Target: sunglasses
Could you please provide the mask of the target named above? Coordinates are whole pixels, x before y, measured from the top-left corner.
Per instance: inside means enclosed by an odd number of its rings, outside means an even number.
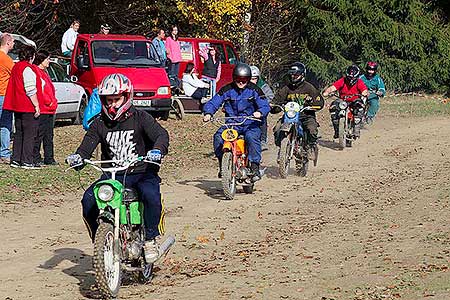
[[[240,83],[247,83],[249,82],[249,78],[247,77],[236,77],[234,80],[235,82]]]

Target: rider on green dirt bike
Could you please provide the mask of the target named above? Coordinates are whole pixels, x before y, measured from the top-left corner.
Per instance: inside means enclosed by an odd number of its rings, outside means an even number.
[[[359,93],[364,97],[368,97],[368,90],[363,81],[359,78],[360,74],[360,69],[356,65],[352,65],[347,68],[345,76],[335,82],[323,92],[323,96],[326,97],[332,93],[337,91],[339,94],[339,98],[348,102],[350,107],[354,108],[355,116],[359,120],[363,120],[364,114],[365,99],[360,99]],[[334,130],[334,137],[335,139],[339,137],[338,119],[340,117],[336,115],[337,101],[333,101],[330,106],[330,112]],[[354,133],[355,138],[359,138],[360,134],[360,123],[355,124]]]
[[[226,117],[252,116],[258,119],[265,118],[271,109],[261,90],[254,84],[250,82],[251,76],[251,69],[247,64],[241,63],[235,67],[233,74],[233,81],[221,88],[217,94],[209,101],[205,104],[203,110],[204,116],[203,121],[208,122],[219,108],[223,106]],[[259,170],[261,158],[261,126],[260,122],[253,120],[246,120],[242,125],[235,128],[238,131],[239,135],[243,135],[248,147],[248,158],[250,162],[250,167],[253,175],[251,180],[254,182],[261,179],[261,175]],[[222,174],[220,169],[221,165],[223,141],[221,135],[225,127],[221,127],[214,135],[213,145],[215,154],[219,161],[219,178],[221,178]],[[236,120],[232,121],[228,122],[236,122]]]
[[[360,77],[362,79],[369,90],[368,103],[367,117],[366,121],[369,125],[372,123],[379,109],[379,101],[380,97],[384,97],[386,93],[385,85],[383,79],[377,74],[378,66],[378,62],[369,61],[366,65],[366,73]]]
[[[140,156],[147,156],[146,160],[160,162],[163,155],[167,154],[169,143],[169,137],[167,131],[157,123],[151,115],[143,111],[139,111],[132,105],[133,91],[132,83],[126,76],[117,73],[108,75],[104,78],[98,88],[98,92],[102,103],[102,112],[92,123],[81,144],[74,154],[69,155],[66,160],[71,166],[80,169],[84,166],[83,159],[89,159],[99,143],[101,144],[101,160],[132,160]],[[139,163],[128,169],[124,186],[136,189],[144,206],[145,243],[144,248],[145,257],[148,263],[154,263],[159,257],[158,247],[155,238],[164,232],[164,218],[163,205],[160,192],[160,178],[158,174],[159,168],[153,164]],[[93,191],[94,183],[85,191],[82,201],[83,217],[91,238],[94,242],[95,233],[98,227],[97,219],[99,212]],[[123,182],[125,174],[118,173],[117,178]],[[105,174],[99,179],[106,179]]]
[[[272,102],[275,105],[283,105],[292,101],[297,102],[302,106],[317,106],[323,109],[324,103],[323,98],[318,90],[310,83],[305,80],[306,72],[306,68],[304,64],[300,62],[295,62],[290,67],[288,71],[290,82],[279,90],[276,94]],[[308,135],[309,146],[307,150],[308,155],[308,159],[314,160],[314,150],[317,144],[318,128],[318,124],[316,120],[316,115],[314,110],[306,110],[300,114],[300,120]],[[283,117],[278,120],[278,121],[273,129],[275,140],[275,145],[280,147],[281,140],[279,133],[282,123]],[[277,113],[282,110],[278,107],[274,106],[271,111],[273,113]]]

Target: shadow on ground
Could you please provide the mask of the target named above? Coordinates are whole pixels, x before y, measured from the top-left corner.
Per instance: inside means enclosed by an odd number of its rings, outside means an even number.
[[[92,264],[92,256],[88,255],[81,250],[74,248],[62,248],[54,251],[54,256],[49,259],[39,266],[39,268],[50,270],[55,268],[63,261],[67,260],[74,264],[74,266],[62,270],[62,272],[70,276],[75,277],[79,281],[78,285],[79,285],[80,294],[84,297],[92,299],[99,299],[100,297],[95,287],[95,281]]]

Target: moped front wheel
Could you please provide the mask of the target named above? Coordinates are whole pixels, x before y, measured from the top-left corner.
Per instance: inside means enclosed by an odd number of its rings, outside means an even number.
[[[288,137],[286,137],[281,141],[279,157],[278,165],[279,169],[279,173],[281,178],[286,178],[288,175],[290,163],[291,149],[293,146],[290,140],[288,135]]]
[[[105,299],[112,299],[116,298],[120,288],[122,276],[120,253],[120,249],[117,249],[119,245],[115,245],[114,238],[114,228],[112,224],[103,222],[100,223],[96,233],[94,244],[94,251],[93,262],[97,286],[104,300]]]
[[[222,185],[224,194],[227,199],[231,200],[234,198],[236,191],[236,187],[235,168],[233,160],[233,154],[230,152],[226,152],[223,154],[222,161]]]

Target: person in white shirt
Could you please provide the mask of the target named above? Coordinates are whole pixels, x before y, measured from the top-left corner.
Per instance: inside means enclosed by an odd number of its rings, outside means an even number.
[[[80,22],[78,20],[74,20],[76,21],[73,21],[70,27],[64,34],[62,38],[61,49],[63,56],[66,56],[71,57],[72,53],[78,33],[78,30],[80,26]]]
[[[199,79],[193,63],[188,63],[184,72],[182,80],[183,84],[183,88],[185,95],[197,100],[203,101],[207,94],[209,89],[209,84]]]

